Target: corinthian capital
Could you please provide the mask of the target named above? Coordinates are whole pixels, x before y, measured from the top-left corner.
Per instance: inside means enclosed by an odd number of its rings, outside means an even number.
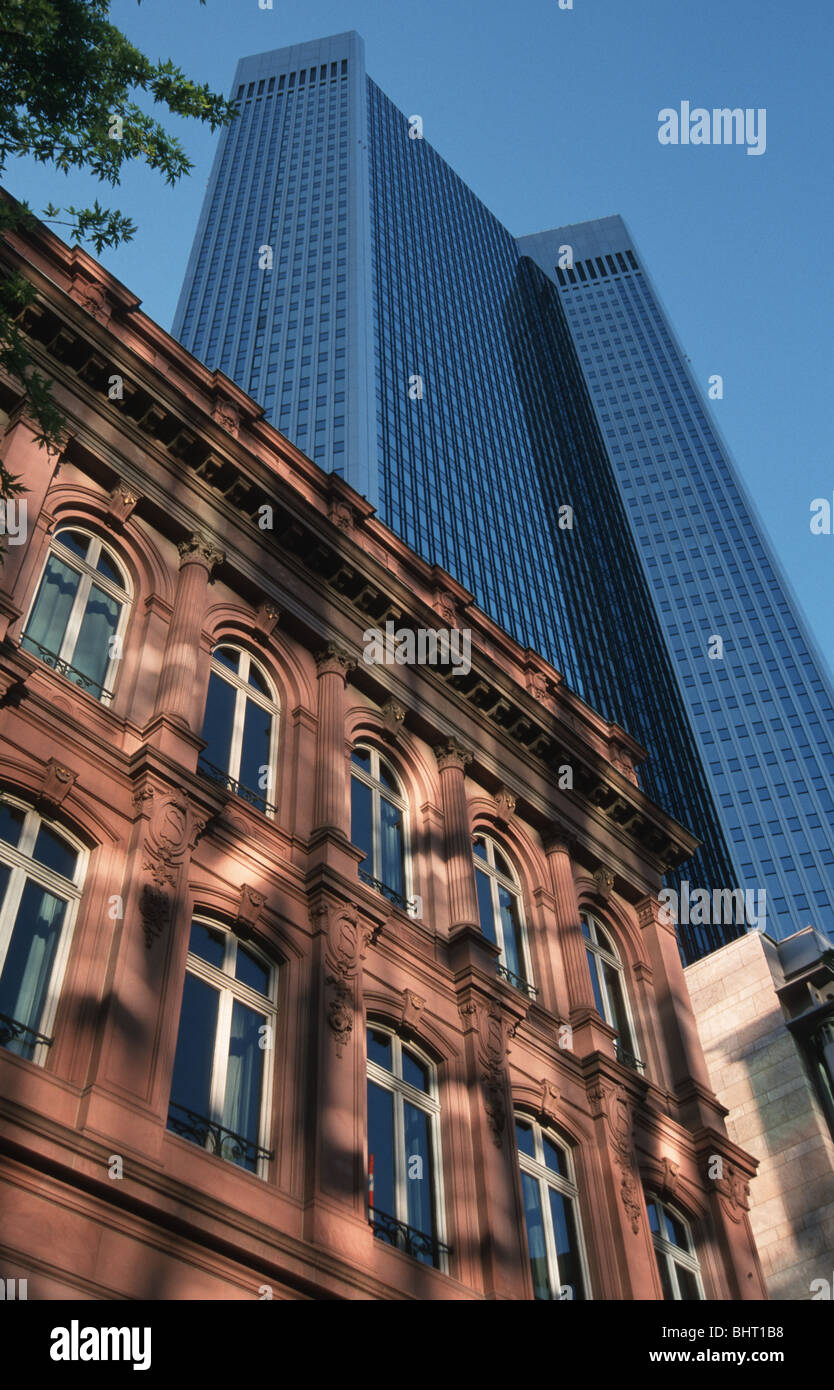
[[[455,767],[465,772],[466,767],[472,760],[472,754],[456,739],[451,736],[435,747],[434,751],[441,771],[449,767]]]
[[[225,557],[224,552],[216,547],[207,535],[199,533],[194,533],[185,540],[179,543],[177,548],[180,556],[180,568],[193,563],[201,564],[211,576],[213,568],[224,561]]]
[[[356,661],[347,650],[335,643],[329,643],[315,656],[318,676],[329,674],[337,674],[346,680],[347,676],[356,667]]]

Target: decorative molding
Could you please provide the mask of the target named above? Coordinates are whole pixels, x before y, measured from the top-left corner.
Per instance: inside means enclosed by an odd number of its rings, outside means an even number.
[[[665,1155],[661,1158],[661,1191],[672,1199],[675,1195],[679,1186],[680,1165]]]
[[[614,884],[614,875],[612,871],[602,864],[594,872],[593,877],[597,893],[606,903],[612,895]]]
[[[106,520],[113,528],[120,530],[132,514],[140,499],[139,495],[132,490],[129,486],[120,480],[109,495],[106,516]]]
[[[415,1031],[420,1019],[426,1002],[424,997],[418,995],[409,989],[404,989],[401,996],[402,1002],[400,1021],[402,1027]]]
[[[459,626],[460,611],[459,606],[453,594],[447,590],[437,589],[434,594],[433,607],[443,620],[448,628],[455,629]]]
[[[455,737],[449,737],[433,749],[441,772],[449,767],[455,767],[464,772],[472,760],[472,755]]]
[[[506,827],[512,819],[516,810],[516,796],[505,787],[501,786],[495,795],[495,819],[500,826]]]
[[[616,742],[612,742],[609,747],[609,757],[613,765],[635,786],[639,785],[638,778],[635,766],[624,747]]]
[[[643,1207],[641,1190],[633,1151],[631,1106],[627,1092],[621,1084],[607,1085],[598,1080],[587,1093],[594,1118],[604,1117],[615,1163],[620,1168],[620,1195],[630,1221],[632,1232],[636,1235],[640,1228],[640,1220]]]
[[[141,869],[150,877],[139,888],[139,905],[146,946],[149,950],[153,944],[170,926],[174,897],[181,871],[207,822],[208,815],[194,810],[188,797],[183,791],[160,784],[149,783],[134,792],[133,804],[137,814],[149,818],[143,846]]]
[[[353,509],[346,501],[339,499],[333,499],[330,504],[328,513],[330,521],[340,530],[349,535],[354,530],[355,520]]]
[[[270,601],[264,601],[259,606],[255,619],[253,633],[255,640],[261,645],[266,645],[271,637],[280,619],[280,609]]]
[[[330,990],[327,1006],[327,1020],[334,1037],[337,1055],[341,1057],[353,1033],[355,1006],[355,987],[368,946],[375,939],[376,933],[367,923],[363,922],[355,909],[344,907],[334,911],[327,903],[320,903],[310,912],[314,928],[318,928],[320,918],[328,936],[325,954],[325,984]]]
[[[749,1211],[749,1180],[735,1165],[722,1160],[725,1175],[718,1179],[710,1179],[717,1190],[722,1207],[726,1214],[733,1222],[738,1223],[743,1220],[745,1213]]]
[[[52,756],[44,766],[38,800],[42,806],[55,810],[61,806],[74,786],[77,779],[77,774]]]
[[[99,322],[106,325],[110,321],[111,311],[106,292],[100,285],[79,275],[74,275],[70,287],[70,296]]]
[[[346,649],[336,643],[330,642],[315,655],[318,677],[330,674],[340,675],[345,681],[349,673],[356,668],[356,660]]]
[[[540,1096],[538,1112],[541,1119],[551,1124],[557,1123],[558,1119],[557,1105],[560,1099],[560,1094],[556,1086],[546,1078],[542,1078],[539,1084],[540,1088]]]
[[[489,1125],[496,1147],[501,1147],[508,1116],[506,1059],[509,1053],[509,1042],[515,1034],[520,1020],[507,1015],[495,999],[487,1003],[471,1000],[458,1006],[462,1021],[472,1020],[478,1035],[478,1057],[485,1106]]]
[[[572,833],[562,823],[552,820],[542,832],[542,844],[546,854],[562,853],[572,857],[575,847],[575,839]]]
[[[266,901],[265,895],[247,885],[242,885],[240,892],[239,903],[234,925],[235,934],[242,940],[248,940],[251,936],[260,919],[262,911]]]
[[[389,697],[381,707],[381,715],[384,729],[390,740],[395,741],[404,723],[407,711],[405,707],[394,697]]]
[[[212,408],[212,419],[234,438],[238,438],[240,427],[240,413],[237,406],[232,401],[221,397],[216,400]]]
[[[225,561],[225,553],[214,545],[210,538],[199,532],[195,532],[186,539],[180,542],[177,547],[180,558],[180,568],[191,563],[198,563],[203,565],[211,576],[213,569]]]

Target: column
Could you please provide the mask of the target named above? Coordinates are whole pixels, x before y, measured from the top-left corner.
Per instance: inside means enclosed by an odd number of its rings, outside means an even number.
[[[172,616],[169,628],[157,694],[155,716],[164,715],[190,729],[194,727],[194,707],[195,677],[199,662],[201,629],[205,613],[207,588],[214,567],[223,562],[224,556],[204,535],[194,534],[178,545],[180,560],[179,577]]]
[[[350,820],[344,752],[344,694],[347,677],[356,664],[349,653],[335,644],[330,643],[317,655],[318,691],[318,727],[317,731],[313,831],[334,833],[347,840],[350,834]]]
[[[442,802],[445,825],[445,845],[451,932],[463,927],[480,927],[473,860],[472,840],[465,786],[465,768],[471,760],[471,755],[456,739],[450,738],[434,749],[440,771]]]

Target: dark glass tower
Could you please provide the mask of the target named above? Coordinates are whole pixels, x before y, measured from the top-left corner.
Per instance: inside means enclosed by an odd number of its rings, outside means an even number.
[[[834,714],[830,677],[803,623],[798,606],[691,372],[641,258],[621,217],[608,217],[523,238],[518,245],[557,283],[663,633],[669,667],[684,699],[736,863],[739,886],[767,889],[768,916],[796,928],[811,922],[834,938]],[[723,657],[709,657],[714,636],[722,637]],[[564,247],[571,247],[573,268],[564,266]]]
[[[683,874],[693,886],[732,887],[738,883],[681,691],[673,677],[655,607],[549,264],[537,264],[365,74],[363,41],[352,33],[241,60],[233,83],[241,118],[221,136],[174,324],[174,334],[211,368],[221,368],[264,404],[271,421],[321,466],[336,470],[378,507],[381,518],[427,559],[449,569],[515,638],[541,651],[587,701],[642,740],[651,755],[640,776],[645,790],[699,835],[704,846]],[[691,959],[738,933],[732,926],[681,929],[685,954]]]

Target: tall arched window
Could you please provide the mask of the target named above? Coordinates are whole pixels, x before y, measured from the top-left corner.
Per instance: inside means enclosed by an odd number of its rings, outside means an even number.
[[[252,805],[270,815],[274,815],[274,786],[278,728],[279,705],[271,683],[257,662],[244,649],[222,643],[212,653],[211,670],[202,733],[207,746],[200,755],[198,768],[213,780],[219,781]]]
[[[490,838],[480,835],[474,839],[475,873],[481,930],[488,940],[499,946],[501,953],[498,963],[498,972],[516,987],[533,996],[536,992],[531,982],[531,973],[526,948],[521,891],[511,865],[502,851]]]
[[[351,753],[351,840],[366,855],[359,867],[360,877],[403,909],[408,907],[408,871],[406,847],[407,803],[397,778],[385,759],[374,748],[360,745]]]
[[[581,918],[582,931],[586,941],[586,951],[596,1005],[600,1014],[617,1033],[615,1044],[618,1060],[642,1073],[644,1064],[637,1054],[633,1024],[625,985],[623,968],[616,948],[607,932],[596,919],[588,914],[583,914]]]
[[[269,1098],[276,1025],[276,969],[261,954],[215,924],[195,918],[192,923],[168,1117],[169,1130],[250,1171],[262,1173],[272,1155],[267,1148],[270,1121]]]
[[[65,528],[56,532],[20,644],[61,674],[106,703],[110,698],[127,618],[129,591],[127,577],[112,552],[98,537],[77,528]]]
[[[79,899],[87,854],[70,840],[66,833],[45,821],[32,809],[5,796],[0,803],[0,1044],[21,1057],[43,1062],[51,1039],[45,1036],[53,1021],[77,903]]]
[[[515,1121],[516,1140],[520,1169],[527,1240],[535,1298],[542,1300],[583,1300],[590,1297],[578,1210],[578,1195],[570,1152],[565,1145],[530,1118],[518,1114]]]
[[[689,1225],[682,1216],[656,1197],[647,1195],[647,1210],[665,1301],[704,1301],[704,1295],[699,1266]]]
[[[386,1028],[370,1023],[367,1032],[367,1159],[369,1220],[376,1236],[424,1263],[443,1269],[448,1249],[443,1243],[439,1133],[439,1101],[435,1067],[415,1049]]]

